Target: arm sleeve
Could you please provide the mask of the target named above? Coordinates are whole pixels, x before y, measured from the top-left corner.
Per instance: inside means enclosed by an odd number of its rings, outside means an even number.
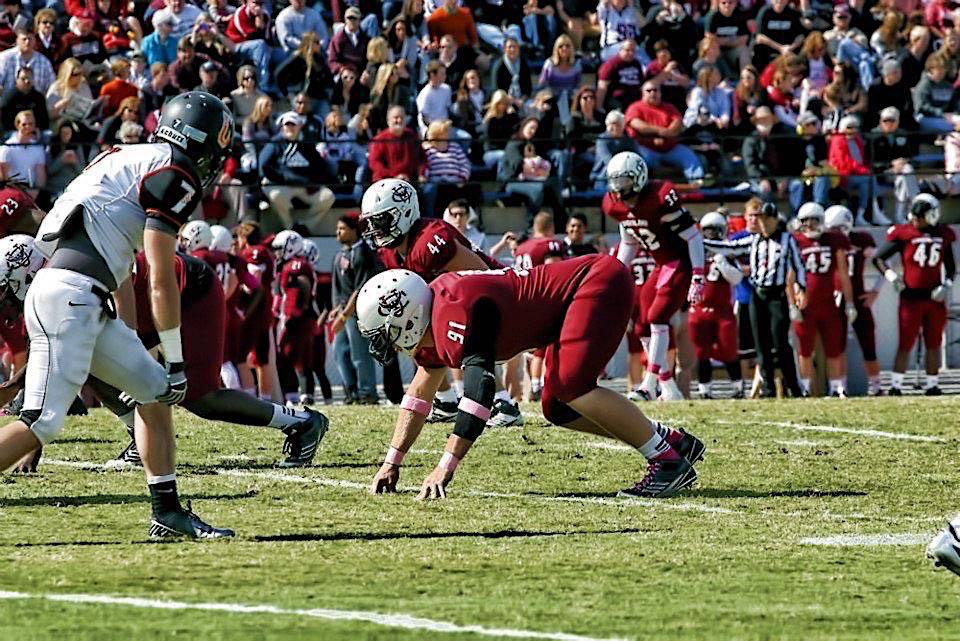
[[[703,239],[702,242],[705,247],[711,250],[729,257],[734,257],[745,256],[749,254],[754,240],[754,235],[750,235],[734,240],[717,240]]]
[[[500,313],[491,301],[478,301],[474,308],[470,323],[470,332],[464,347],[464,357],[462,365],[464,389],[464,397],[486,408],[490,408],[493,403],[495,391],[495,378],[494,374],[496,362],[495,346],[500,327]],[[474,442],[483,431],[486,421],[461,409],[458,413],[452,433]]]
[[[629,267],[630,264],[635,257],[638,251],[638,245],[637,240],[628,234],[625,227],[621,224],[619,227],[620,235],[620,241],[617,253],[617,258],[620,262]]]
[[[183,223],[185,223],[200,202],[202,195],[202,190],[190,174],[175,165],[171,165],[160,169],[145,176],[140,183],[139,200],[147,216],[147,227],[175,235]]]
[[[704,249],[703,238],[699,230],[695,225],[691,225],[679,233],[679,236],[687,242],[688,249],[691,265],[695,269],[703,270],[704,266]]]
[[[900,252],[902,248],[902,242],[896,239],[888,239],[877,251],[874,256],[874,264],[879,270],[883,271],[880,265],[882,265],[895,254]]]
[[[732,285],[737,285],[744,279],[744,272],[735,265],[725,261],[717,265],[717,266],[721,274],[725,280]]]
[[[956,266],[953,246],[953,242],[948,238],[944,244],[943,256],[943,260],[946,278],[952,281],[956,273]]]

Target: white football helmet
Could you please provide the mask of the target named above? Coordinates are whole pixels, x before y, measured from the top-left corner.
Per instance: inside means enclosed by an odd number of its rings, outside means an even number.
[[[944,567],[954,573],[960,575],[960,534],[960,514],[953,518],[947,526],[936,535],[927,547],[927,557],[933,561],[935,567]]]
[[[807,237],[813,239],[819,238],[823,232],[825,216],[824,208],[820,204],[813,202],[807,202],[800,207],[797,216],[800,231]]]
[[[363,236],[371,240],[377,247],[388,247],[398,244],[420,215],[417,193],[411,184],[403,180],[391,178],[378,181],[368,188],[362,197],[360,221],[364,225]]]
[[[633,152],[625,151],[619,153],[612,157],[607,166],[607,182],[609,191],[623,198],[630,197],[633,193],[641,191],[646,185],[648,178],[648,170],[645,162],[639,154]]]
[[[834,205],[827,208],[824,214],[826,228],[836,228],[840,230],[845,234],[849,234],[852,230],[854,225],[854,217],[850,209],[842,205]]]
[[[303,237],[298,233],[291,230],[284,230],[276,234],[271,244],[271,249],[273,250],[277,263],[283,263],[303,254]]]
[[[303,257],[308,260],[313,267],[317,268],[320,258],[320,250],[314,241],[310,239],[303,239]]]
[[[7,300],[10,294],[20,301],[24,300],[28,289],[36,274],[45,263],[45,258],[36,247],[34,237],[24,234],[15,234],[0,239],[0,300]]]
[[[938,223],[940,216],[939,200],[931,194],[925,193],[920,193],[914,199],[909,210],[908,217],[916,219],[925,220],[928,225],[935,225]]]
[[[211,230],[210,225],[204,221],[198,220],[187,222],[180,230],[179,235],[181,249],[188,253],[201,249],[206,249],[210,248],[213,240],[213,236]]]
[[[233,243],[233,236],[230,230],[221,225],[211,225],[210,229],[212,236],[212,240],[209,247],[214,250],[226,253],[230,253]]]
[[[727,222],[725,217],[721,213],[713,211],[706,214],[700,219],[700,227],[704,237],[711,240],[720,240],[726,237],[727,229]]]
[[[368,280],[359,293],[356,306],[358,324],[362,334],[369,339],[371,353],[380,363],[389,363],[397,349],[409,351],[416,347],[425,334],[430,323],[433,293],[423,278],[411,271],[400,269],[392,269],[380,273]]]

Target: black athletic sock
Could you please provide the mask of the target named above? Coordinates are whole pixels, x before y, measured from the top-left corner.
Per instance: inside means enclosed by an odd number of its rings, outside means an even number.
[[[178,511],[182,509],[179,501],[176,484],[176,479],[160,481],[156,483],[147,483],[150,490],[152,512],[155,514],[172,511]]]

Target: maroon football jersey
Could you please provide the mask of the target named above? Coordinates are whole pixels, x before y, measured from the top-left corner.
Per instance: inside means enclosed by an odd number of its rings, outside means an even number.
[[[952,245],[956,237],[951,228],[941,224],[920,230],[908,223],[891,226],[887,231],[887,240],[898,244],[902,253],[903,279],[906,287],[914,289],[932,289],[940,285],[942,281],[941,268],[943,264],[943,251],[952,251]]]
[[[810,304],[821,305],[835,305],[834,294],[837,288],[836,283],[837,255],[838,250],[847,250],[850,246],[849,240],[842,234],[834,231],[826,231],[821,234],[819,238],[812,239],[801,233],[794,234],[800,250],[801,257],[806,273],[807,295]]]
[[[224,252],[207,248],[203,248],[192,251],[190,255],[204,262],[211,267],[225,290],[227,290],[229,275],[233,268],[231,264],[229,255]]]
[[[26,193],[15,187],[10,186],[0,189],[0,237],[4,237],[10,234],[10,230],[14,227],[36,206],[32,198]]]
[[[204,262],[196,258],[178,253],[175,257],[175,267],[181,302],[181,309],[186,309],[209,294],[211,286],[218,280],[210,267]],[[137,319],[137,334],[146,345],[155,345],[157,340],[152,311],[149,282],[149,267],[144,252],[137,253],[133,273],[133,282]],[[185,326],[182,331],[190,331]]]
[[[303,258],[295,258],[283,264],[278,281],[280,290],[281,301],[280,306],[281,311],[288,317],[298,316],[313,311],[313,296],[315,288],[315,272],[309,261]],[[309,282],[309,288],[305,291],[297,284],[301,276],[306,278]]]
[[[502,265],[475,247],[454,227],[445,221],[438,219],[420,218],[414,222],[407,234],[407,251],[405,256],[395,249],[379,248],[378,254],[386,269],[402,268],[416,273],[429,282],[435,279],[446,271],[446,265],[456,256],[458,244],[472,251],[491,269],[500,269]]]
[[[653,271],[656,267],[656,263],[651,255],[641,248],[631,262],[629,266],[636,286],[639,287],[643,286]],[[616,256],[619,249],[619,243],[613,246],[609,252],[611,256]]]
[[[499,311],[500,325],[495,348],[497,360],[507,360],[520,352],[549,345],[558,339],[568,307],[580,283],[598,261],[611,261],[611,256],[590,255],[524,270],[507,268],[482,272],[455,272],[442,275],[430,285],[434,295],[430,328],[435,346],[416,351],[415,359],[420,365],[430,368],[447,367],[460,368],[464,357],[464,345],[469,341],[473,310],[478,301],[491,301]]]
[[[273,283],[275,271],[274,257],[269,247],[264,245],[249,245],[240,252],[240,257],[244,259],[248,265],[248,269],[251,265],[255,271],[259,273],[261,287],[269,289]]]
[[[562,259],[565,254],[563,242],[552,238],[531,238],[517,245],[514,254],[515,266],[521,269],[528,269],[545,264],[546,259],[553,257]]]
[[[732,292],[730,283],[726,280],[715,262],[716,258],[715,256],[707,260],[707,266],[704,284],[703,296],[699,307],[721,310],[732,309]]]
[[[876,247],[874,239],[868,232],[852,231],[849,235],[850,247],[847,251],[848,265],[848,272],[851,280],[854,297],[858,302],[860,296],[865,292],[864,275],[865,264],[868,257],[869,250]]]
[[[664,265],[678,260],[685,265],[690,266],[688,243],[670,229],[668,224],[661,219],[665,216],[677,212],[681,209],[680,198],[670,181],[651,180],[640,196],[636,205],[629,207],[618,198],[608,193],[604,197],[602,203],[602,211],[623,225],[627,233],[638,241],[641,248],[646,250],[654,259],[658,265]]]

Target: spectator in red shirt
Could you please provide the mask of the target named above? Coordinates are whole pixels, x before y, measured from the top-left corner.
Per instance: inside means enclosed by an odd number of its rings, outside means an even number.
[[[625,115],[629,135],[637,140],[640,145],[640,151],[651,172],[655,172],[658,167],[663,164],[681,168],[688,181],[701,180],[705,173],[699,157],[688,147],[679,143],[678,138],[683,129],[682,116],[677,108],[670,104],[662,101],[660,87],[656,83],[649,81],[642,86],[643,97],[629,106]]]
[[[82,62],[88,62],[94,64],[99,64],[105,59],[106,55],[98,34],[93,30],[95,25],[95,13],[88,10],[70,19],[70,30],[61,39],[60,55],[62,59],[69,57],[76,58]]]
[[[328,65],[333,75],[338,76],[345,65],[358,70],[366,69],[367,62],[366,53],[369,37],[360,29],[361,13],[357,7],[349,7],[344,14],[345,20],[343,29],[336,33],[331,40],[328,49]]]
[[[111,72],[115,78],[102,85],[99,96],[105,97],[106,103],[103,107],[107,113],[114,113],[119,107],[124,98],[138,96],[138,88],[129,81],[130,69],[130,62],[122,57],[111,62]]]
[[[271,48],[267,43],[270,37],[271,29],[271,19],[269,15],[264,9],[264,0],[246,0],[243,5],[238,8],[231,18],[226,29],[226,35],[236,46],[236,52],[239,57],[253,65],[258,71],[258,85],[265,91],[270,92],[274,86],[270,71],[271,55]]]
[[[419,179],[421,158],[420,145],[417,135],[411,128],[405,126],[406,113],[401,106],[394,106],[389,109],[387,117],[387,128],[377,134],[369,143],[368,158],[372,183],[387,178],[398,178],[413,183]]]
[[[178,44],[177,58],[168,68],[171,84],[181,91],[189,91],[198,85],[200,81],[199,71],[201,66],[207,59],[195,53],[194,45],[189,36],[184,36]]]
[[[427,19],[427,26],[429,35],[432,41],[438,43],[444,36],[449,35],[455,39],[461,56],[466,56],[471,65],[475,62],[478,52],[477,47],[479,39],[475,22],[470,8],[458,6],[458,0],[444,0],[443,5],[437,8]]]
[[[876,191],[876,179],[866,158],[864,142],[859,132],[859,118],[851,115],[842,119],[836,133],[830,136],[828,156],[829,162],[844,179],[845,186],[850,195],[857,195],[856,224],[861,225],[866,224],[865,214],[869,207],[872,220],[875,215],[874,195]]]
[[[622,42],[618,55],[612,57],[601,65],[598,71],[597,104],[605,110],[624,110],[631,104],[641,98],[640,88],[644,78],[643,64],[636,58],[637,50],[637,44],[632,38]]]

